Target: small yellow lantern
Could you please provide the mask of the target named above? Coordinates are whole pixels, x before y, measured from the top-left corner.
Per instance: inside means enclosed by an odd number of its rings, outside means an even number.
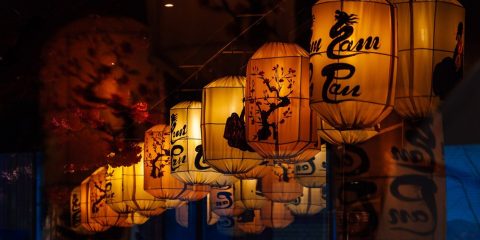
[[[201,103],[194,101],[180,102],[170,109],[171,143],[171,151],[170,149],[172,175],[182,182],[189,185],[197,185],[197,187],[207,186],[215,181],[222,174],[213,169],[204,161],[201,134]],[[205,191],[205,196],[209,192]]]
[[[170,126],[161,124],[151,128],[145,132],[145,163],[144,167],[145,171],[144,182],[145,191],[157,198],[164,199],[176,199],[184,190],[184,184],[171,175],[170,146]]]
[[[128,167],[119,167],[115,168],[109,167],[107,180],[111,187],[109,198],[106,202],[113,207],[115,211],[121,212],[144,211],[146,215],[150,215],[152,211],[165,207],[165,201],[154,197],[144,190],[144,144],[142,143],[137,144],[141,147],[140,155],[141,157],[139,162]]]
[[[394,0],[393,2],[398,10],[398,19],[399,23],[398,30],[398,54],[399,58],[396,95],[395,110],[403,117],[412,119],[429,117],[439,104],[463,77],[463,54],[465,11],[461,4],[456,0],[430,0],[422,1]]]
[[[286,205],[295,216],[308,216],[318,214],[322,210],[326,208],[326,196],[325,187],[321,188],[311,188],[303,187],[303,195],[292,202]]]
[[[236,206],[247,209],[259,209],[265,204],[267,200],[265,196],[262,192],[261,181],[257,179],[244,179],[246,180],[241,180],[236,183],[234,187],[234,195],[236,196],[234,201]]]
[[[209,205],[213,212],[219,216],[238,216],[244,212],[246,209],[234,204],[235,199],[234,190],[234,186],[225,186],[227,187],[216,188],[212,188],[210,194]]]
[[[289,225],[294,221],[294,217],[290,211],[285,205],[284,203],[274,202],[269,200],[261,209],[260,213],[262,222],[266,227],[277,229],[285,228]]]
[[[308,53],[296,44],[284,43],[266,43],[254,53],[247,65],[247,81],[245,90],[246,100],[245,108],[247,139],[249,145],[264,158],[273,159],[287,159],[293,157],[303,150],[312,142],[311,135],[311,129],[309,99],[309,73]]]
[[[105,167],[101,167],[94,172],[90,177],[88,193],[89,201],[89,206],[91,214],[91,219],[100,224],[104,226],[115,226],[124,221],[127,216],[121,213],[118,213],[108,206],[106,202],[106,199],[108,196],[111,185],[105,179],[107,170]]]
[[[243,232],[249,234],[260,234],[264,231],[266,227],[265,226],[262,222],[260,215],[260,210],[246,210],[243,214],[238,217],[237,222],[239,229]]]
[[[326,157],[327,153],[325,144],[321,144],[321,151],[312,159],[306,162],[300,163],[295,164],[295,178],[297,182],[301,185],[305,187],[316,188],[322,187],[326,182],[327,173],[326,170]]]
[[[246,141],[245,131],[244,108],[244,93],[245,77],[237,76],[231,76],[218,79],[203,87],[202,116],[202,144],[204,151],[204,158],[210,165],[218,171],[225,174],[231,174],[244,173],[250,170],[263,161],[263,158],[253,151]]]
[[[387,0],[364,1],[320,0],[313,7],[312,12],[313,16],[312,35],[310,50],[311,76],[312,89],[310,103],[312,110],[316,111],[323,120],[336,129],[344,131],[355,131],[375,126],[392,111],[395,94],[397,47],[396,43],[397,37],[395,10],[394,6]]]
[[[262,191],[265,196],[269,199],[276,202],[281,202],[286,203],[290,202],[294,200],[302,194],[302,186],[296,181],[294,177],[294,173],[295,169],[293,164],[276,164],[273,166],[271,166],[271,171],[266,176],[261,179],[262,187]]]
[[[92,216],[92,212],[90,196],[90,181],[91,177],[88,177],[81,183],[80,188],[80,211],[81,227],[90,232],[100,232],[105,231],[111,227],[112,226],[108,226],[102,225],[98,223],[91,218]]]

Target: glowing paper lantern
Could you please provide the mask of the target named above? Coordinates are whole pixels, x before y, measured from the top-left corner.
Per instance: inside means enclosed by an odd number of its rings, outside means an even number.
[[[166,200],[165,201],[165,208],[168,209],[173,209],[184,205],[188,203],[185,201],[183,201],[179,199],[168,199]]]
[[[312,159],[306,162],[300,163],[295,164],[295,178],[297,182],[301,185],[305,187],[316,188],[322,187],[326,182],[327,173],[326,170],[326,157],[327,153],[325,144],[321,145],[322,150]]]
[[[264,230],[266,228],[264,224],[262,222],[260,215],[260,210],[246,210],[243,214],[238,217],[237,222],[238,228],[243,232],[249,234],[261,234]]]
[[[210,191],[212,186],[208,185],[196,185],[198,184],[190,185],[186,185],[185,183],[185,188],[181,195],[179,197],[180,200],[190,202],[197,201],[202,199],[205,198]]]
[[[165,201],[156,198],[144,190],[144,156],[143,149],[144,145],[142,142],[137,145],[140,146],[142,150],[140,153],[141,159],[139,162],[128,167],[109,168],[107,181],[111,184],[111,190],[112,196],[109,196],[107,203],[119,212],[145,211],[146,216],[152,214],[147,212],[155,210],[165,207]]]
[[[236,196],[234,201],[236,206],[247,209],[259,209],[266,203],[267,199],[262,192],[262,188],[261,181],[257,179],[244,179],[246,180],[241,180],[236,183],[234,187],[234,195]]]
[[[118,213],[108,206],[105,200],[109,194],[109,190],[111,186],[105,179],[107,170],[105,167],[101,167],[94,172],[91,176],[88,185],[89,189],[88,196],[89,200],[88,202],[91,214],[91,219],[100,224],[104,226],[116,226],[126,218],[126,214]]]
[[[308,216],[317,214],[326,207],[326,197],[325,188],[311,188],[303,187],[303,195],[292,202],[285,205],[289,208],[293,215],[298,216]]]
[[[175,218],[177,223],[181,226],[185,228],[188,228],[188,205],[189,204],[185,205],[175,208]]]
[[[250,170],[263,161],[263,158],[253,151],[246,141],[245,131],[244,108],[244,93],[245,77],[237,76],[231,76],[218,79],[203,87],[202,114],[202,142],[205,160],[214,168],[221,173],[229,174],[244,173]]]
[[[344,131],[355,131],[373,127],[388,115],[393,108],[395,92],[397,49],[396,42],[397,36],[395,10],[392,4],[386,0],[363,1],[319,0],[312,8],[313,20],[310,59],[311,66],[312,86],[310,105],[327,123],[336,129]]]
[[[274,202],[269,200],[261,209],[260,213],[262,222],[266,227],[277,229],[285,228],[289,225],[294,221],[294,217],[290,211],[285,205],[284,203]]]
[[[271,170],[268,166],[269,162],[268,160],[265,160],[259,164],[249,171],[245,173],[234,174],[235,177],[239,179],[258,179],[263,177]]]
[[[207,207],[206,214],[207,212],[207,217],[206,221],[208,225],[213,225],[217,223],[220,217],[215,213],[214,213],[212,209],[208,203],[212,200],[209,199],[211,198],[210,193],[207,196],[207,204],[206,209]]]
[[[249,61],[247,67],[246,102],[245,107],[247,140],[249,145],[264,158],[275,159],[286,159],[295,156],[312,142],[311,135],[310,107],[308,101],[309,96],[308,61],[308,53],[296,44],[282,43],[267,43],[256,51]]]
[[[220,188],[229,186],[233,186],[239,179],[232,175],[231,175],[224,174],[219,177],[211,184],[209,184],[213,187]]]
[[[80,187],[76,187],[71,191],[70,200],[70,223],[71,229],[77,233],[82,234],[92,234],[88,231],[82,226],[81,219],[82,212],[81,209],[81,189]]]
[[[438,105],[463,77],[463,53],[465,10],[457,0],[433,0],[421,1],[393,0],[398,10],[398,21],[402,23],[398,25],[398,58],[399,56],[395,109],[404,118],[424,118],[430,116]]]
[[[145,191],[157,198],[164,199],[176,199],[184,190],[184,184],[171,175],[170,146],[170,126],[164,125],[156,125],[145,132],[145,140],[144,144],[145,148],[145,163],[144,167],[145,171],[144,182]]]
[[[234,204],[235,197],[234,192],[234,186],[227,186],[220,188],[212,188],[210,195],[209,203],[210,207],[214,213],[220,216],[238,216],[244,212],[246,209]]]
[[[312,112],[310,117],[312,126],[310,132],[311,130],[311,142],[305,149],[300,152],[295,156],[288,159],[277,160],[276,162],[293,164],[303,162],[305,162],[315,157],[316,154],[321,151],[321,145],[319,137],[317,136],[318,132],[317,126],[318,122],[318,117],[316,113]]]
[[[275,166],[272,166],[272,171],[265,176],[261,179],[262,187],[262,191],[265,196],[269,199],[276,202],[281,202],[285,203],[290,202],[294,200],[302,194],[302,186],[295,180],[294,175],[294,164],[275,164]]]
[[[189,185],[205,186],[206,187],[222,175],[212,168],[204,161],[201,134],[201,103],[193,101],[178,103],[170,109],[171,143],[171,151],[170,149],[172,175],[181,181]]]
[[[143,224],[150,219],[148,218],[150,217],[144,216],[144,215],[137,212],[127,213],[127,218],[116,226],[121,227],[132,227],[135,225],[139,225]]]
[[[92,177],[88,177],[81,183],[80,188],[80,214],[81,224],[82,228],[83,228],[90,232],[100,232],[105,231],[111,227],[109,226],[102,225],[92,219],[92,212],[90,196],[90,178]]]
[[[355,144],[363,142],[377,135],[379,131],[374,128],[356,129],[352,129],[342,130],[336,129],[330,125],[325,121],[318,118],[318,129],[317,133],[320,138],[331,144],[338,145],[345,144],[343,143],[350,144]]]

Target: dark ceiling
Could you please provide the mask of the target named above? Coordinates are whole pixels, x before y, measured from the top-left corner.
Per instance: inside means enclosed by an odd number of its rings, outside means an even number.
[[[168,107],[181,100],[192,98],[199,99],[201,87],[215,78],[229,74],[242,74],[246,63],[253,51],[266,41],[294,41],[308,49],[311,15],[310,9],[315,0],[307,0],[172,0],[175,8],[165,8],[161,0],[132,1],[128,0],[78,0],[74,1],[54,0],[3,0],[0,4],[0,130],[3,136],[0,140],[0,152],[12,152],[41,151],[42,139],[41,114],[38,110],[38,91],[41,82],[38,75],[41,64],[41,50],[47,40],[60,28],[77,19],[91,15],[132,17],[150,27],[152,42],[152,58],[157,65],[164,70],[163,74],[171,94],[163,97]],[[461,1],[467,10],[465,66],[467,73],[480,58],[480,14],[480,2],[475,0]]]

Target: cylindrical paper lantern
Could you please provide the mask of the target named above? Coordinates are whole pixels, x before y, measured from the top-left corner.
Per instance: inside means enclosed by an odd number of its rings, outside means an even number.
[[[260,210],[246,210],[243,214],[238,217],[237,222],[239,229],[243,232],[249,234],[261,234],[264,230],[266,228],[265,226],[262,222],[260,215]]]
[[[260,213],[262,222],[266,227],[277,229],[285,228],[289,225],[294,221],[294,217],[290,211],[285,205],[284,203],[274,202],[269,200],[261,209]]]
[[[288,159],[298,154],[312,142],[311,133],[312,125],[310,119],[308,65],[308,53],[296,44],[282,43],[266,43],[254,53],[247,65],[246,102],[245,106],[247,138],[249,145],[264,158],[275,159]]]
[[[220,216],[238,216],[244,212],[246,209],[234,204],[235,199],[234,190],[234,186],[225,186],[227,187],[216,188],[212,188],[209,201],[210,207],[214,213]]]
[[[100,232],[105,231],[111,227],[112,226],[108,226],[102,225],[98,223],[91,218],[92,216],[92,207],[90,195],[90,181],[91,177],[88,177],[81,183],[80,188],[80,216],[82,228],[83,228],[90,232]]]
[[[351,145],[363,142],[377,135],[379,131],[377,131],[374,127],[362,129],[348,129],[344,130],[336,129],[320,118],[318,118],[318,128],[317,132],[319,137],[329,143],[334,145],[351,144]]]
[[[184,184],[171,175],[170,144],[170,126],[160,124],[151,128],[145,132],[145,164],[144,166],[145,170],[144,183],[145,191],[157,198],[164,199],[176,199],[184,190]]]
[[[259,164],[249,171],[245,173],[234,174],[235,177],[239,179],[259,179],[263,177],[271,170],[268,166],[269,162],[268,160],[265,160]]]
[[[312,90],[311,94],[310,105],[328,124],[339,130],[345,131],[371,128],[387,116],[393,109],[395,90],[397,50],[396,42],[397,38],[395,7],[387,0],[319,0],[313,7],[312,12],[313,16],[312,35],[310,54]]]
[[[119,213],[130,213],[135,211],[124,201],[123,186],[123,167],[118,167],[114,168],[108,165],[106,180],[110,187],[108,193],[106,197],[106,203],[115,211]]]
[[[213,169],[204,161],[201,134],[201,102],[189,101],[187,102],[182,102],[177,104],[170,109],[171,143],[171,151],[170,149],[172,175],[181,181],[187,184],[206,185],[213,183],[215,179],[221,176],[222,174]]]
[[[326,182],[326,175],[327,177],[326,168],[326,156],[327,154],[326,149],[326,145],[322,143],[321,148],[322,150],[312,159],[306,162],[300,163],[295,164],[295,178],[297,182],[301,185],[305,187],[316,188],[322,187]]]
[[[206,211],[207,217],[206,221],[208,225],[213,225],[217,223],[220,217],[216,214],[215,214],[210,206],[210,204],[207,204],[211,201],[210,198],[211,198],[210,194],[211,193],[207,194],[207,200]]]
[[[406,118],[424,118],[430,116],[439,104],[463,77],[463,54],[465,11],[461,4],[455,0],[428,0],[424,1],[394,0],[393,3],[397,6],[399,23],[398,28],[398,58],[399,56],[397,83],[395,109],[400,115]]]
[[[317,114],[312,111],[310,114],[312,116],[310,116],[312,127],[310,131],[311,131],[311,143],[303,150],[298,154],[292,158],[286,159],[277,160],[277,162],[294,164],[296,163],[305,162],[315,157],[315,156],[321,149],[321,145],[320,140],[318,136],[318,126],[317,128],[318,122],[318,118]]]
[[[236,196],[234,201],[237,206],[242,208],[249,209],[259,209],[265,204],[267,200],[262,191],[261,180],[255,179],[244,179],[246,180],[241,180],[236,183],[234,187],[234,195]]]
[[[326,207],[326,199],[324,188],[311,188],[303,187],[303,195],[292,202],[287,204],[287,206],[291,211],[293,215],[298,216],[308,216],[317,214]]]
[[[70,223],[71,229],[77,233],[82,234],[93,234],[83,227],[81,223],[81,217],[82,213],[81,208],[81,190],[80,186],[74,188],[71,192],[70,199]]]
[[[273,166],[271,166],[272,170],[271,172],[261,179],[262,187],[262,191],[265,196],[269,199],[276,202],[281,202],[286,203],[290,202],[294,200],[302,194],[302,186],[295,180],[294,175],[295,168],[293,164],[276,164]]]
[[[89,183],[89,206],[91,213],[91,219],[100,224],[104,226],[115,226],[121,222],[124,221],[127,216],[126,214],[118,213],[111,208],[111,207],[107,205],[106,200],[108,194],[111,187],[110,183],[106,182],[106,176],[107,170],[104,166],[98,169],[91,175]]]
[[[248,144],[246,140],[245,130],[244,105],[244,93],[245,77],[237,76],[231,76],[218,79],[203,87],[202,116],[202,143],[204,151],[204,158],[213,168],[222,173],[229,174],[244,173],[250,170],[263,161],[263,158],[258,155]]]

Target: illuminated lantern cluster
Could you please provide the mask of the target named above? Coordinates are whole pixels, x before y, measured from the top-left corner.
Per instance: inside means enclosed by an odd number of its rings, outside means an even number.
[[[80,211],[81,227],[90,232],[100,232],[105,231],[111,227],[109,226],[105,226],[98,223],[92,219],[92,204],[90,196],[90,181],[91,177],[88,177],[81,183],[80,188]],[[105,206],[107,205],[102,205]]]
[[[309,67],[308,53],[296,44],[282,43],[266,43],[256,51],[250,59],[247,66],[247,81],[245,91],[246,98],[245,107],[247,140],[249,145],[264,158],[273,159],[280,161],[287,160],[303,150],[312,142],[311,135],[312,126],[310,121],[309,92]]]
[[[266,176],[261,179],[262,191],[265,196],[269,199],[276,202],[281,202],[286,203],[290,202],[294,200],[302,194],[302,186],[295,180],[294,173],[294,164],[274,164],[276,165],[271,167],[271,171]]]
[[[300,216],[306,216],[318,214],[322,210],[326,208],[326,193],[325,187],[319,188],[311,188],[303,187],[303,195],[292,202],[285,205],[289,208],[293,215]]]
[[[326,179],[327,175],[326,164],[327,153],[325,143],[321,147],[321,151],[312,159],[306,162],[300,163],[295,164],[295,178],[297,182],[301,185],[305,187],[313,188],[317,188],[321,187],[326,183]]]
[[[170,126],[161,124],[151,128],[145,132],[145,143],[144,141],[145,155],[144,169],[145,173],[144,182],[145,191],[157,198],[164,199],[176,199],[184,192],[185,188],[184,183],[172,176],[171,171],[170,148]]]
[[[320,0],[312,7],[313,19],[310,59],[312,70],[311,75],[312,89],[310,103],[312,110],[316,111],[323,120],[336,129],[344,131],[354,131],[371,128],[377,124],[392,111],[394,102],[395,92],[397,49],[396,42],[396,25],[395,10],[392,4],[386,0],[364,1],[340,1]],[[343,140],[356,139],[355,137],[350,137]],[[357,133],[353,132],[348,134],[354,135]]]
[[[395,110],[403,117],[412,119],[429,117],[439,104],[463,77],[463,53],[465,10],[457,0],[433,0],[421,1],[394,0],[393,2],[398,10],[398,24],[398,54],[399,58]]]
[[[204,161],[203,154],[203,150],[201,136],[201,102],[191,101],[178,103],[170,109],[171,143],[170,155],[171,157],[171,167],[172,175],[185,184],[194,186],[193,191],[198,187],[202,189],[201,193],[198,197],[198,199],[205,197],[209,190],[209,184],[213,183],[221,174],[212,168]]]
[[[202,142],[205,160],[214,168],[218,171],[225,174],[231,174],[244,173],[250,170],[264,160],[246,143],[245,126],[245,113],[243,100],[244,96],[245,77],[237,76],[230,76],[215,80],[207,85],[203,89],[202,114]]]
[[[235,200],[235,205],[239,207],[252,210],[255,209],[259,209],[267,202],[267,198],[265,196],[262,192],[262,187],[261,180],[255,179],[244,179],[246,180],[241,180],[236,183],[234,189]]]

